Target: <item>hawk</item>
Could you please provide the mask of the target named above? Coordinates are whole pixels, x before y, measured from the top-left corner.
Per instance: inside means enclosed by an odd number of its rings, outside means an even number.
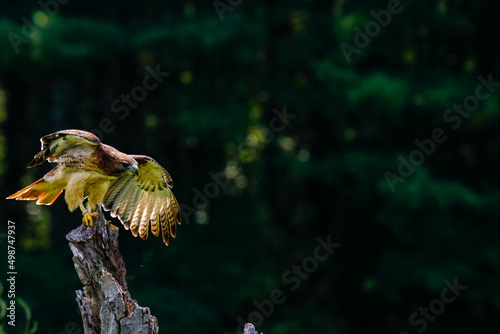
[[[89,132],[78,130],[63,130],[41,137],[41,150],[27,167],[30,168],[41,164],[46,161],[59,163],[41,179],[11,195],[6,199],[27,200],[36,200],[37,205],[51,205],[66,188],[65,199],[70,211],[80,208],[83,215],[83,222],[88,226],[92,226],[92,217],[97,216],[101,207],[110,212],[112,217],[118,217],[126,229],[130,229],[134,236],[138,235],[145,241],[148,237],[150,226],[152,235],[158,236],[161,230],[163,241],[168,247],[170,236],[175,237],[177,225],[181,223],[181,215],[179,205],[171,190],[173,182],[168,172],[151,157],[140,155],[127,155],[108,145],[101,143],[98,137]]]

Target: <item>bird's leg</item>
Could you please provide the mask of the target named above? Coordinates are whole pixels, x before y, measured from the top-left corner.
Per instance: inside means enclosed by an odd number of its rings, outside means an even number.
[[[83,215],[83,219],[82,220],[86,225],[87,226],[93,226],[93,217],[99,216],[97,212],[91,212],[83,206],[83,203],[80,203],[79,206],[81,210]]]

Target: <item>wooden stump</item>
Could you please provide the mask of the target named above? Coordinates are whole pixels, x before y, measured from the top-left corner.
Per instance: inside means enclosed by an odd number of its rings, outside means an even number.
[[[256,332],[254,325],[250,323],[246,323],[244,327],[244,329],[243,334],[259,334],[257,330]]]
[[[76,291],[77,301],[81,312],[85,334],[155,334],[159,332],[158,321],[150,312],[149,307],[140,307],[135,300],[132,300],[127,288],[125,263],[119,251],[118,240],[118,231],[107,227],[105,216],[101,212],[94,222],[94,227],[87,227],[83,224],[66,235],[72,252],[75,269],[83,286],[83,290]]]

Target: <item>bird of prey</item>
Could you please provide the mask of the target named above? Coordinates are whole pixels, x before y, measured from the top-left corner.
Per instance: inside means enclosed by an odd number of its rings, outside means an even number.
[[[6,199],[27,200],[36,200],[37,205],[51,205],[66,188],[65,199],[70,211],[80,208],[83,215],[83,222],[88,226],[92,226],[92,217],[97,216],[101,207],[110,212],[112,217],[118,217],[126,229],[130,229],[133,235],[147,240],[150,226],[153,235],[158,236],[161,230],[163,241],[168,247],[169,236],[176,237],[176,225],[181,223],[181,215],[179,205],[171,190],[173,182],[168,172],[151,157],[140,155],[127,155],[108,145],[101,143],[98,137],[89,132],[78,130],[63,130],[41,137],[41,150],[27,167],[30,168],[41,164],[46,161],[58,163],[56,167],[39,180],[11,195]]]

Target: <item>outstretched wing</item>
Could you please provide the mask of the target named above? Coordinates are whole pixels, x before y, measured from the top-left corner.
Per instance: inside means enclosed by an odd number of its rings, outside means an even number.
[[[151,224],[151,231],[155,236],[159,236],[160,228],[162,233],[164,243],[168,246],[169,240],[169,235],[176,237],[176,225],[181,223],[181,214],[179,205],[170,188],[173,186],[172,179],[166,170],[153,159],[147,156],[129,155],[137,161],[139,168],[139,172],[138,176],[128,174],[114,180],[104,198],[103,205],[104,209],[111,212],[111,217],[118,217],[127,230],[129,228],[134,236],[138,235],[145,240],[148,238],[149,228]]]
[[[30,168],[41,164],[45,161],[53,162],[58,161],[59,156],[66,154],[71,151],[76,151],[80,150],[82,154],[85,150],[88,153],[100,144],[99,138],[93,134],[85,131],[77,130],[63,130],[45,136],[40,139],[41,143],[41,151],[35,155],[35,156],[28,166]]]

